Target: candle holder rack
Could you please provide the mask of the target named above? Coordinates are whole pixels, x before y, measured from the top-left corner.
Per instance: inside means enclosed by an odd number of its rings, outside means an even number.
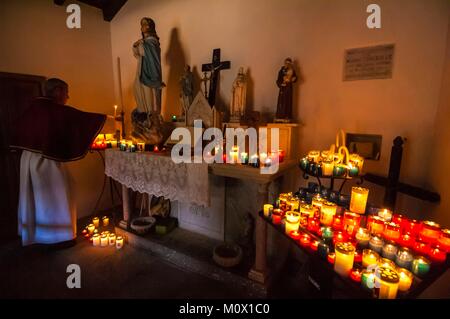
[[[315,168],[311,169],[305,168],[301,163],[299,166],[303,174],[302,175],[303,179],[308,180],[310,176],[316,178],[321,190],[324,186],[321,180],[330,180],[328,189],[332,192],[335,190],[335,181],[339,180],[342,181],[338,189],[338,193],[341,193],[344,186],[348,180],[355,179],[358,186],[362,185],[364,182],[364,175],[360,174],[356,176],[349,176],[348,174],[343,176],[338,176],[332,175],[328,176],[324,176],[321,172],[320,168]]]

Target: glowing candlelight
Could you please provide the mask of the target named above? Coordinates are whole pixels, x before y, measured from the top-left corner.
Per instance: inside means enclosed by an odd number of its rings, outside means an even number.
[[[95,225],[93,224],[89,224],[88,227],[89,234],[93,235],[91,234],[93,234],[95,229]]]
[[[355,247],[349,242],[342,242],[336,244],[335,249],[335,255],[334,270],[342,276],[348,276],[350,272],[353,267]]]
[[[263,208],[264,214],[265,217],[267,218],[271,216],[273,209],[273,205],[269,204],[264,204]]]
[[[94,217],[92,221],[95,228],[98,228],[99,226],[99,219],[98,217]]]
[[[409,269],[410,269],[413,260],[413,256],[411,250],[407,248],[401,248],[397,253],[396,259],[395,261],[398,266],[402,268]]]
[[[387,209],[383,209],[378,212],[378,216],[382,218],[385,222],[390,222],[392,219],[392,212],[389,210]]]
[[[336,214],[337,206],[336,204],[328,201],[324,201],[321,206],[320,221],[323,225],[328,226],[332,225],[334,216]]]
[[[410,288],[412,284],[413,280],[413,276],[411,272],[404,268],[397,268],[397,272],[399,275],[399,285],[398,290],[404,292],[408,291]]]
[[[365,188],[359,187],[352,187],[350,206],[350,211],[356,213],[360,214],[364,214],[365,213],[367,201],[369,190]]]
[[[400,279],[398,273],[394,269],[383,267],[378,267],[377,272],[376,281],[378,281],[380,285],[379,295],[379,299],[396,299]]]
[[[108,246],[108,236],[106,234],[102,234],[100,237],[100,243],[101,247],[105,247]]]
[[[94,234],[92,237],[92,240],[93,246],[100,246],[100,236],[98,234]]]
[[[363,250],[362,263],[363,267],[366,268],[371,265],[377,265],[380,257],[378,253],[370,249],[365,249]]]
[[[109,224],[109,217],[105,216],[103,216],[102,219],[102,223],[104,227],[107,227]]]
[[[121,249],[122,248],[124,244],[124,240],[122,236],[117,236],[116,239],[116,247],[117,249]]]
[[[110,233],[112,234],[109,234],[108,238],[109,244],[109,246],[113,246],[115,245],[116,237],[114,233]]]

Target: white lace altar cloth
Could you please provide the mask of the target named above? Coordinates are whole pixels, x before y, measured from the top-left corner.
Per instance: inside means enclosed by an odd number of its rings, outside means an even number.
[[[167,199],[209,207],[208,165],[204,163],[199,164],[195,163],[190,164],[184,163],[177,164],[172,161],[170,155],[158,154],[146,152],[142,153],[138,152],[124,152],[117,149],[107,149],[105,152],[105,174],[129,188],[140,193],[146,193],[157,196],[163,196]]]

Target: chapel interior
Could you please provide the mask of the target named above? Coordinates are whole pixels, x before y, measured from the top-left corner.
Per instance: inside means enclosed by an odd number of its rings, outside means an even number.
[[[450,299],[450,95],[450,1],[446,0],[282,0],[94,0],[74,1],[54,0],[0,0],[0,142],[0,298],[28,298],[267,299]],[[67,102],[82,119],[69,130],[54,116],[43,122],[30,111],[29,104],[49,92],[49,79],[62,79],[68,87]],[[64,195],[70,197],[72,220],[68,222],[75,235],[65,238],[57,217]],[[48,148],[64,151],[83,138],[88,142],[81,153],[58,161]],[[70,264],[77,264],[82,273],[82,289],[70,289]],[[53,165],[48,172],[64,168],[68,183],[60,187],[53,172],[32,176],[46,165]],[[34,136],[45,136],[38,147],[15,143],[15,133],[34,141]],[[217,129],[221,144],[210,145],[205,133]],[[237,139],[226,132],[251,131],[256,135]],[[88,116],[97,116],[99,124],[89,124]],[[52,196],[38,197],[49,189],[55,190]],[[16,125],[23,115],[29,121]],[[24,169],[30,174],[25,182]]]

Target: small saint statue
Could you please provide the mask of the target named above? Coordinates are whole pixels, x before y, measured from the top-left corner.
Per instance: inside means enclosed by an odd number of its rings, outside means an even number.
[[[134,56],[138,60],[137,69],[134,86],[134,95],[136,102],[136,106],[131,115],[133,127],[132,135],[136,138],[144,141],[150,144],[159,144],[162,139],[161,127],[163,122],[161,115],[161,99],[162,89],[166,85],[162,82],[161,61],[161,52],[159,38],[156,32],[155,22],[150,18],[145,17],[140,20],[142,38],[135,42],[132,48]]]
[[[297,76],[295,71],[293,67],[293,63],[291,58],[286,58],[284,62],[284,66],[280,69],[278,73],[278,77],[276,82],[279,89],[278,101],[277,104],[276,119],[290,121],[292,118],[293,88],[293,83],[297,82]]]
[[[246,100],[247,82],[247,78],[243,67],[240,67],[238,74],[232,85],[232,96],[230,104],[230,122],[239,122],[244,115],[246,107]]]
[[[179,82],[181,91],[180,96],[182,104],[183,112],[183,116],[186,120],[188,110],[193,101],[194,93],[194,79],[193,74],[189,65],[185,65],[184,72]]]

